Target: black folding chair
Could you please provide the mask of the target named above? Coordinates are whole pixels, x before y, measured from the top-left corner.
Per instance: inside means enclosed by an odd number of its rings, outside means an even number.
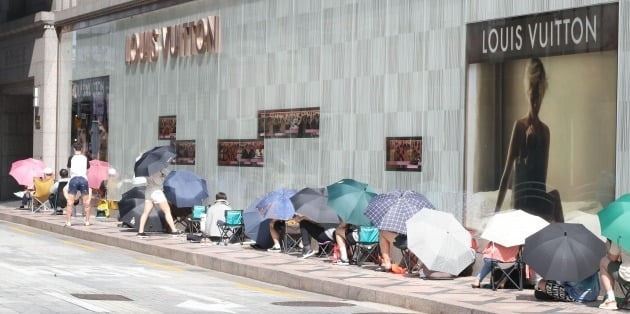
[[[523,285],[524,263],[522,259],[522,250],[520,248],[515,261],[508,262],[496,260],[491,260],[491,276],[490,278],[492,290],[496,290],[500,282],[505,279],[507,284],[507,280],[520,290],[519,291],[523,289]],[[518,274],[518,279],[516,280],[512,278],[513,274]]]

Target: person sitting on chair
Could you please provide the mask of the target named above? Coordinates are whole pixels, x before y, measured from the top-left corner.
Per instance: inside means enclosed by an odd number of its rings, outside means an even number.
[[[295,215],[294,220],[300,224],[300,232],[303,246],[302,251],[302,258],[305,259],[314,255],[318,253],[311,248],[311,237],[315,238],[319,243],[322,243],[331,241],[335,242],[335,228],[325,228],[319,224],[311,220],[307,216]]]
[[[487,245],[483,252],[483,261],[484,263],[479,273],[476,277],[474,282],[471,286],[474,288],[480,288],[481,283],[485,277],[489,274],[492,269],[492,262],[512,262],[516,261],[520,246],[505,247],[490,240]],[[499,288],[503,288],[508,277],[504,277],[498,284]]]
[[[215,242],[220,240],[222,233],[220,228],[217,223],[220,221],[225,221],[225,211],[233,209],[228,201],[226,193],[222,192],[218,192],[215,196],[215,200],[214,204],[207,209],[206,214],[205,236],[210,238],[211,241]]]
[[[348,246],[354,246],[358,240],[358,236],[356,232],[354,232],[352,225],[342,221],[335,231],[335,235],[336,243],[339,249],[339,259],[333,262],[334,265],[346,266],[350,264],[350,261],[348,257]]]
[[[398,233],[386,230],[379,230],[379,246],[381,251],[382,261],[382,265],[375,270],[385,272],[391,272],[392,266],[391,260],[390,253],[391,246],[395,239],[398,235]]]
[[[64,168],[59,171],[60,179],[56,181],[50,189],[50,193],[49,200],[52,205],[55,206],[65,207],[65,205],[60,204],[57,202],[60,182],[61,183],[66,182],[66,185],[69,180],[70,180],[69,177],[68,170]],[[53,209],[56,213],[57,209],[57,208]]]
[[[599,307],[601,309],[617,310],[617,305],[613,288],[614,280],[624,283],[630,282],[630,253],[626,250],[610,240],[607,241],[608,250],[606,256],[603,257],[600,262],[600,277],[602,285],[606,292],[603,302],[602,302]]]
[[[269,222],[269,231],[273,242],[273,246],[270,248],[266,250],[270,252],[275,252],[277,253],[282,251],[280,244],[280,233],[277,229],[277,224],[282,223],[282,221],[275,219],[271,219]]]
[[[596,271],[594,274],[578,282],[571,282],[551,280],[547,280],[543,279],[539,280],[535,288],[534,296],[539,300],[574,302],[578,302],[583,303],[597,300],[600,290],[598,274]]]

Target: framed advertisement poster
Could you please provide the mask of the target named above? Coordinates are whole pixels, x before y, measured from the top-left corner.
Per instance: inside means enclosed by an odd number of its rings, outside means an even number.
[[[618,33],[619,3],[603,4],[467,24],[466,43],[466,89],[465,184],[466,194],[465,225],[470,228],[481,228],[489,217],[504,209],[519,209],[551,222],[580,221],[580,216],[593,214],[613,200],[615,195],[618,49]]]
[[[386,171],[415,171],[420,172],[422,168],[422,136],[417,137],[386,137]]]
[[[293,137],[302,138],[319,137],[320,107],[312,107],[310,108],[284,109],[278,110],[262,110],[258,111],[258,138],[282,138]]]
[[[176,151],[176,156],[174,159],[174,163],[180,165],[195,165],[196,145],[195,140],[177,140],[172,142],[175,147]]]
[[[167,140],[176,139],[176,116],[172,115],[173,116],[160,116],[158,122],[158,140]]]
[[[260,167],[264,167],[264,141],[257,139],[250,140],[246,139],[236,139],[234,140],[218,140],[218,162],[219,166],[239,166]]]

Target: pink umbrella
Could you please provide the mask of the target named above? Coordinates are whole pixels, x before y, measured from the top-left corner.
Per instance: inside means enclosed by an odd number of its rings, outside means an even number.
[[[43,161],[31,158],[25,159],[13,162],[9,173],[20,185],[27,186],[32,186],[34,177],[43,177],[43,171],[46,166]]]
[[[87,176],[88,182],[89,187],[96,189],[100,188],[101,183],[108,178],[108,173],[109,165],[107,162],[99,160],[92,160],[89,162],[90,166],[87,172]]]

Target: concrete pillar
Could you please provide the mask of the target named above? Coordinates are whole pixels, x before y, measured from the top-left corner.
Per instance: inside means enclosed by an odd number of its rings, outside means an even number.
[[[33,55],[31,72],[34,78],[34,86],[38,88],[40,125],[39,130],[36,124],[33,125],[33,154],[34,158],[42,159],[48,166],[53,167],[56,165],[56,145],[57,113],[57,64],[58,42],[57,34],[53,25],[44,25],[44,30],[41,38],[36,39],[35,44],[35,51]]]

